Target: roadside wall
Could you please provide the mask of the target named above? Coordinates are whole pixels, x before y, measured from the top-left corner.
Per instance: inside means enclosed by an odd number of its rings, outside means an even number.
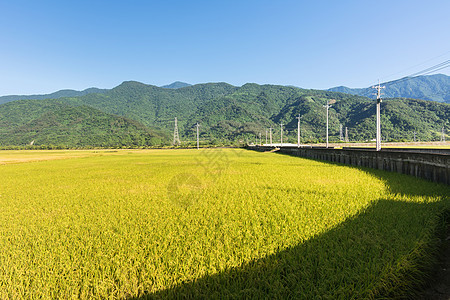
[[[383,170],[400,173],[422,178],[439,183],[450,184],[450,155],[446,154],[405,151],[402,149],[389,149],[380,151],[357,149],[304,148],[290,147],[278,147],[278,152],[291,155],[346,164]],[[248,149],[259,151],[271,151],[275,147],[265,146],[249,146]]]

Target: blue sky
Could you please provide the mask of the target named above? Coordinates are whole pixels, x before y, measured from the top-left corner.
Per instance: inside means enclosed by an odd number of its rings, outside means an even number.
[[[450,59],[450,0],[408,1],[344,1],[268,1],[264,0],[254,1],[94,1],[43,1],[0,0],[0,95],[48,93],[67,88],[79,90],[91,87],[111,88],[129,79],[160,86],[177,80],[194,84],[208,82],[226,82],[239,86],[248,82],[293,85],[305,88],[324,89],[340,85],[352,87],[367,87],[379,79],[386,81],[405,76]],[[439,72],[449,75],[449,68]]]

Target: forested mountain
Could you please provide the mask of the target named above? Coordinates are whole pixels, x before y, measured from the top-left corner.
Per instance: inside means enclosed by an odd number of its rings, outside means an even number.
[[[450,103],[450,77],[442,74],[437,74],[435,75],[421,76],[410,78],[406,78],[390,82],[382,83],[386,87],[383,91],[385,98],[410,98],[428,100],[440,102]],[[373,98],[375,98],[374,93],[374,89],[370,87],[366,88],[357,88],[353,89],[344,86],[340,86],[329,89],[328,91],[340,92]]]
[[[304,143],[325,140],[325,110],[323,106],[330,99],[337,99],[329,111],[330,127],[330,140],[338,141],[340,125],[348,127],[349,139],[353,141],[369,140],[375,138],[375,101],[364,97],[328,91],[310,90],[274,85],[247,84],[237,87],[224,83],[211,83],[194,85],[175,89],[163,88],[132,81],[128,81],[110,90],[100,93],[92,93],[77,97],[68,97],[52,100],[30,101],[32,100],[15,101],[0,105],[0,144],[5,145],[9,144],[22,145],[35,140],[35,144],[64,143],[68,145],[94,145],[93,141],[109,146],[115,143],[119,145],[147,145],[156,144],[160,141],[170,144],[170,136],[173,132],[174,118],[178,118],[179,131],[182,141],[195,141],[195,124],[199,122],[201,140],[217,144],[253,141],[260,133],[264,141],[267,128],[273,128],[274,142],[280,139],[280,123],[284,124],[284,142],[296,142],[297,116],[301,115],[301,132]],[[439,140],[442,126],[449,127],[450,113],[450,105],[430,101],[407,99],[387,99],[382,101],[382,134],[384,138],[399,140],[412,140],[415,131],[418,140]],[[72,139],[68,137],[63,140],[63,135],[79,137]]]
[[[30,144],[41,145],[55,145],[67,147],[74,147],[95,146],[106,147],[129,146],[159,145],[162,141],[167,140],[167,135],[159,131],[150,129],[135,121],[126,118],[108,114],[88,106],[72,106],[58,100],[21,100],[0,105],[0,145],[26,145]]]
[[[190,86],[192,85],[184,82],[177,81],[175,82],[174,82],[168,85],[160,86],[163,88],[177,89],[180,88]]]
[[[428,100],[450,103],[450,77],[442,74],[422,76],[411,78],[406,78],[382,84],[387,87],[383,92],[385,98],[408,98]],[[56,99],[66,97],[77,97],[92,93],[103,94],[109,91],[109,89],[88,88],[82,91],[77,91],[68,89],[55,92],[50,94],[34,95],[14,95],[0,96],[0,104],[17,100],[26,100],[31,99],[35,100]],[[367,97],[374,98],[374,91],[372,87],[364,88],[351,88],[343,86],[339,86],[328,89],[327,91],[339,92]],[[168,85],[161,86],[161,88],[172,89],[177,89],[192,86],[192,85],[184,82],[176,81]],[[295,86],[286,86],[290,88]]]
[[[89,88],[82,91],[77,91],[68,89],[55,92],[50,94],[36,95],[16,95],[0,96],[0,104],[12,101],[19,100],[28,100],[32,99],[33,100],[56,99],[66,97],[74,97],[81,96],[92,93],[106,93],[107,89]]]

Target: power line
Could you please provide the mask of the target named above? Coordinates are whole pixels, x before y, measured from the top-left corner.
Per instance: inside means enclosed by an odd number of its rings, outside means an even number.
[[[433,66],[407,76],[399,79],[383,83],[386,85],[389,85],[413,79],[414,78],[432,73],[446,68],[450,67],[450,59],[446,61],[442,62]]]
[[[432,71],[428,72],[424,74],[421,75],[427,75],[434,72],[444,69],[450,66],[450,64],[447,65],[442,67],[438,69],[436,69]]]
[[[434,71],[434,69],[444,66],[444,67],[450,63],[450,60],[446,60],[448,61],[445,61],[436,65],[423,70],[412,74],[407,77],[413,77],[429,71]]]
[[[426,60],[426,61],[423,62],[407,68],[402,70],[398,72],[393,73],[386,76],[385,78],[388,78],[394,75],[396,75],[408,70],[412,69],[416,67],[421,66],[429,62],[446,55],[450,53],[450,51],[448,51],[444,53]]]

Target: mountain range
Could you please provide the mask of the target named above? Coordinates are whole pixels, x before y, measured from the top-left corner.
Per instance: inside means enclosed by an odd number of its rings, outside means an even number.
[[[399,80],[383,83],[385,90],[383,90],[383,98],[407,98],[429,100],[439,102],[450,103],[450,76],[442,74],[437,74],[433,75],[411,77],[406,77]],[[0,104],[12,101],[30,99],[36,100],[51,99],[56,99],[66,97],[77,97],[92,93],[102,94],[110,90],[107,89],[89,88],[81,91],[67,89],[58,91],[50,94],[36,95],[16,95],[0,96]],[[349,94],[362,96],[374,99],[375,97],[373,87],[361,88],[351,88],[344,86],[337,86],[326,90],[328,91],[339,92]],[[190,86],[192,84],[176,81],[168,85],[161,86],[161,88],[176,89]]]
[[[275,85],[261,85],[250,83],[238,87],[225,83],[212,83],[192,85],[178,83],[173,85],[159,87],[134,81],[127,81],[112,89],[60,97],[55,99],[10,101],[0,105],[0,146],[17,145],[26,145],[34,141],[34,145],[60,145],[64,147],[76,147],[97,146],[104,147],[127,146],[146,146],[170,144],[174,126],[174,117],[178,118],[179,133],[183,142],[193,144],[195,139],[195,123],[200,123],[200,139],[204,142],[215,144],[254,142],[260,135],[264,143],[267,130],[272,129],[274,142],[280,140],[280,123],[284,123],[283,132],[283,142],[296,142],[297,118],[301,114],[301,133],[303,142],[313,142],[325,140],[325,110],[322,106],[332,99],[336,100],[329,112],[330,141],[339,141],[339,132],[347,127],[349,139],[353,141],[373,140],[375,129],[375,101],[366,97],[331,91],[311,90]],[[382,99],[382,134],[386,140],[412,140],[415,131],[418,140],[439,140],[443,126],[448,128],[450,117],[450,105],[433,101],[400,98]]]
[[[99,94],[106,93],[110,89],[89,88],[81,91],[72,90],[70,89],[60,90],[56,92],[48,94],[28,95],[14,95],[0,96],[0,104],[12,101],[19,100],[36,100],[53,99],[57,99],[67,97],[75,97],[82,96],[88,94],[95,93]],[[175,89],[192,85],[187,83],[177,81],[167,85],[161,86],[162,88]]]
[[[430,100],[439,102],[450,103],[450,77],[442,74],[435,74],[437,75],[420,76],[411,78],[407,77],[397,80],[381,84],[386,87],[383,91],[385,98],[412,98],[417,99]],[[330,91],[339,92],[367,97],[371,98],[375,98],[374,91],[375,91],[372,87],[364,88],[350,88],[343,86],[338,86],[327,90]]]
[[[50,94],[34,95],[16,95],[0,96],[0,104],[12,101],[19,100],[37,100],[52,99],[56,99],[66,97],[75,97],[82,96],[87,94],[94,93],[100,94],[108,91],[107,89],[89,88],[82,91],[78,91],[69,89],[61,90]]]

